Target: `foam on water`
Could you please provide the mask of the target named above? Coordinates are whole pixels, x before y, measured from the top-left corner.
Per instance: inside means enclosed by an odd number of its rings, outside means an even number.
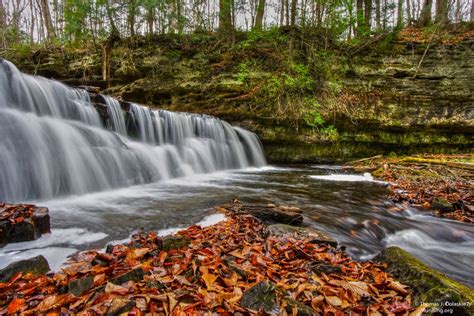
[[[66,229],[52,229],[51,234],[44,234],[38,239],[33,241],[16,243],[9,244],[2,248],[2,254],[0,257],[0,268],[2,268],[11,262],[30,258],[39,255],[43,255],[48,261],[52,270],[57,270],[69,255],[77,252],[76,246],[87,244],[101,240],[107,237],[107,234],[99,232],[94,233],[82,228],[70,228]]]
[[[382,181],[374,180],[373,176],[369,173],[364,173],[363,175],[355,174],[341,174],[319,175],[310,175],[309,177],[313,179],[331,181],[352,182],[368,182],[383,183],[387,183]]]

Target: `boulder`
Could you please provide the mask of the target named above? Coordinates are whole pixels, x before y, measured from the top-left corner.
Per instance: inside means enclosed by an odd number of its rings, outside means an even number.
[[[37,207],[33,205],[21,204],[12,204],[0,203],[0,246],[8,243],[30,241],[38,238],[45,233],[50,233],[50,219],[48,209],[43,207]]]
[[[474,315],[474,291],[463,285],[449,278],[445,275],[434,269],[429,267],[407,252],[400,248],[396,247],[390,247],[385,249],[372,260],[381,262],[388,263],[387,271],[393,275],[401,282],[409,286],[413,293],[414,306],[419,306],[422,302],[427,303],[429,311],[434,311],[435,307],[451,310],[453,315]]]
[[[6,282],[12,277],[19,272],[27,273],[31,273],[35,275],[40,275],[45,274],[51,270],[47,261],[42,255],[35,257],[29,259],[17,261],[10,264],[6,267],[0,271],[0,282]]]

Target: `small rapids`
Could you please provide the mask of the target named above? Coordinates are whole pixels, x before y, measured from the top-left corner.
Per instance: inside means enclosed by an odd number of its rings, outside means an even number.
[[[354,176],[332,166],[296,166],[274,167],[269,166],[261,168],[253,168],[196,175],[110,191],[95,193],[37,202],[50,208],[54,236],[55,231],[61,234],[68,230],[77,239],[48,239],[47,235],[32,243],[13,244],[1,249],[0,267],[15,259],[28,257],[41,251],[57,267],[63,261],[57,256],[59,248],[64,250],[62,257],[79,249],[102,248],[109,242],[124,241],[134,232],[141,229],[170,233],[196,223],[205,224],[214,212],[212,206],[237,198],[248,203],[271,203],[293,205],[303,208],[306,224],[325,232],[347,247],[347,251],[355,258],[370,259],[385,247],[396,245],[405,249],[429,265],[470,286],[474,286],[472,261],[474,263],[474,229],[472,225],[429,216],[425,211],[399,208],[394,204],[387,202],[387,192],[384,183],[365,181],[329,181],[309,176],[330,176],[334,174]],[[87,231],[91,238],[84,241],[83,229]]]

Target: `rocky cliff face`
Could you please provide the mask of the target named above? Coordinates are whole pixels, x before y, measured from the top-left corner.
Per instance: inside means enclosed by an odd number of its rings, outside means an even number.
[[[251,98],[252,88],[240,81],[236,70],[238,53],[233,52],[230,61],[225,50],[204,52],[190,44],[167,48],[166,52],[157,44],[139,49],[115,52],[111,85],[104,92],[126,100],[172,110],[211,114],[256,132],[260,136],[270,162],[310,162],[335,161],[379,154],[398,153],[411,154],[421,152],[439,153],[462,152],[472,152],[474,145],[474,40],[469,38],[455,44],[419,44],[411,42],[403,42],[390,45],[389,49],[383,52],[375,50],[360,51],[349,58],[341,58],[340,65],[333,65],[341,74],[339,95],[329,104],[322,103],[323,107],[332,108],[326,114],[326,120],[336,128],[330,133],[320,133],[300,120],[275,118],[257,109]],[[60,66],[54,58],[36,68],[39,74],[48,75],[76,85],[81,83],[103,85],[97,78],[100,73],[100,53],[87,55],[90,63],[61,61]],[[271,66],[265,70],[260,69],[249,74],[255,82],[264,81],[272,71]],[[270,49],[266,56],[253,56],[252,58],[272,58]],[[27,63],[19,69],[29,71]],[[83,69],[84,75],[80,75],[78,69]]]
[[[140,79],[129,85],[121,87],[119,91],[123,99],[136,100],[178,110],[213,114],[256,132],[261,138],[270,161],[285,162],[305,162],[341,160],[384,153],[411,154],[421,152],[441,153],[472,151],[474,143],[474,41],[466,41],[455,45],[436,45],[432,47],[409,43],[404,43],[392,46],[398,50],[385,53],[360,54],[347,62],[350,66],[343,79],[343,93],[346,97],[330,119],[338,131],[332,135],[321,135],[303,123],[262,117],[252,111],[252,105],[245,99],[245,87],[230,74],[223,74],[202,82],[196,65],[184,65],[173,85],[161,88],[163,81],[153,86],[145,79]]]

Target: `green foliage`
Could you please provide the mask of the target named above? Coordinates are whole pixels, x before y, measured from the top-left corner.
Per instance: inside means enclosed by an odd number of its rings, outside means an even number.
[[[320,104],[314,99],[309,99],[305,101],[307,101],[308,109],[306,112],[303,117],[305,121],[308,126],[317,128],[322,126],[323,124],[324,126],[325,121],[320,112]]]
[[[289,40],[287,36],[281,33],[280,28],[276,27],[272,27],[271,29],[265,30],[253,29],[248,32],[245,40],[240,43],[241,48],[250,48],[254,46],[259,43],[273,43],[278,44],[285,43]]]
[[[239,63],[237,66],[238,73],[237,74],[237,80],[242,83],[244,83],[247,81],[249,73],[249,62],[247,61],[245,62]]]

